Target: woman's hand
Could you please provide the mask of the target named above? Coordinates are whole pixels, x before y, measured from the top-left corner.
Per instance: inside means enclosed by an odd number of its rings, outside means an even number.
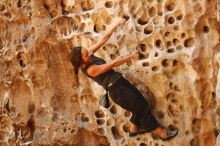
[[[126,20],[123,18],[120,17],[115,19],[118,19],[114,21],[116,21],[110,29],[106,31],[105,35],[96,43],[87,50],[91,50],[92,53],[94,53],[103,45],[107,42],[110,37],[117,27],[118,26],[124,24]]]
[[[119,17],[116,21],[116,26],[118,26],[124,24],[126,21],[126,19]]]
[[[134,61],[139,59],[139,54],[140,53],[137,52],[133,53],[131,56],[130,54],[131,60],[132,61]]]

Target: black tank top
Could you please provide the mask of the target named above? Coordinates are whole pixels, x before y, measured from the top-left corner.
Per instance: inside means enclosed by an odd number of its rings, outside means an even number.
[[[93,80],[97,82],[99,85],[103,86],[105,90],[108,90],[108,87],[114,83],[121,77],[122,77],[122,74],[113,70],[114,69],[110,69],[110,70],[95,77],[92,77],[88,75],[87,70],[90,65],[95,64],[99,65],[104,64],[107,62],[101,58],[98,57],[93,54],[89,57],[91,58],[91,62],[84,67],[82,69],[83,73],[89,77]]]

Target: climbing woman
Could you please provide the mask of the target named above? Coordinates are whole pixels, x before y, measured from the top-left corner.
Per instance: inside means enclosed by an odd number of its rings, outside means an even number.
[[[118,25],[122,25],[126,21],[122,18],[117,20],[117,21],[96,44],[87,49],[80,47],[76,47],[71,50],[71,61],[77,75],[78,70],[81,66],[84,74],[100,85],[104,87],[108,94],[115,103],[126,110],[131,112],[132,114],[130,121],[131,123],[130,131],[129,135],[132,137],[138,134],[142,134],[147,132],[151,132],[153,138],[157,139],[168,140],[176,136],[178,132],[177,128],[171,127],[164,127],[160,125],[152,114],[148,103],[140,92],[136,87],[123,77],[121,73],[114,71],[112,68],[120,65],[130,61],[138,59],[138,54],[136,53],[120,59],[116,59],[112,61],[107,63],[102,59],[93,55],[110,37]]]

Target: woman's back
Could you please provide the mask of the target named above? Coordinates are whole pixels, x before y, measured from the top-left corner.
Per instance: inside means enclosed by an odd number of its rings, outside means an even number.
[[[91,58],[91,62],[84,67],[82,69],[83,73],[95,81],[106,89],[112,84],[119,79],[122,75],[121,73],[117,72],[112,69],[111,69],[108,71],[99,75],[96,77],[92,77],[88,75],[87,70],[88,69],[90,65],[94,64],[99,65],[104,64],[107,62],[101,58],[98,57],[93,54],[89,57]]]

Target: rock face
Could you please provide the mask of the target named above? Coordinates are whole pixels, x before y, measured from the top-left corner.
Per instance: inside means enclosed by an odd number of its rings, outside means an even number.
[[[74,0],[0,0],[0,142],[0,146],[31,145],[35,146],[42,145],[97,146],[214,146],[216,137],[220,130],[220,71],[219,67],[220,59],[220,23],[217,18],[217,0]],[[76,83],[76,77],[69,59],[71,47],[81,46],[87,48],[99,40],[103,35],[115,22],[118,17],[123,17],[128,20],[123,26],[119,26],[107,43],[95,54],[108,61],[128,55],[138,49],[141,53],[141,57],[138,61],[125,64],[114,69],[120,72],[139,89],[151,104],[153,113],[163,126],[174,125],[180,130],[176,139],[166,142],[160,140],[154,141],[149,133],[132,138],[128,137],[130,113],[121,108],[112,102],[108,109],[98,106],[99,98],[106,93],[104,89],[89,79],[80,71],[79,75],[80,87]]]

